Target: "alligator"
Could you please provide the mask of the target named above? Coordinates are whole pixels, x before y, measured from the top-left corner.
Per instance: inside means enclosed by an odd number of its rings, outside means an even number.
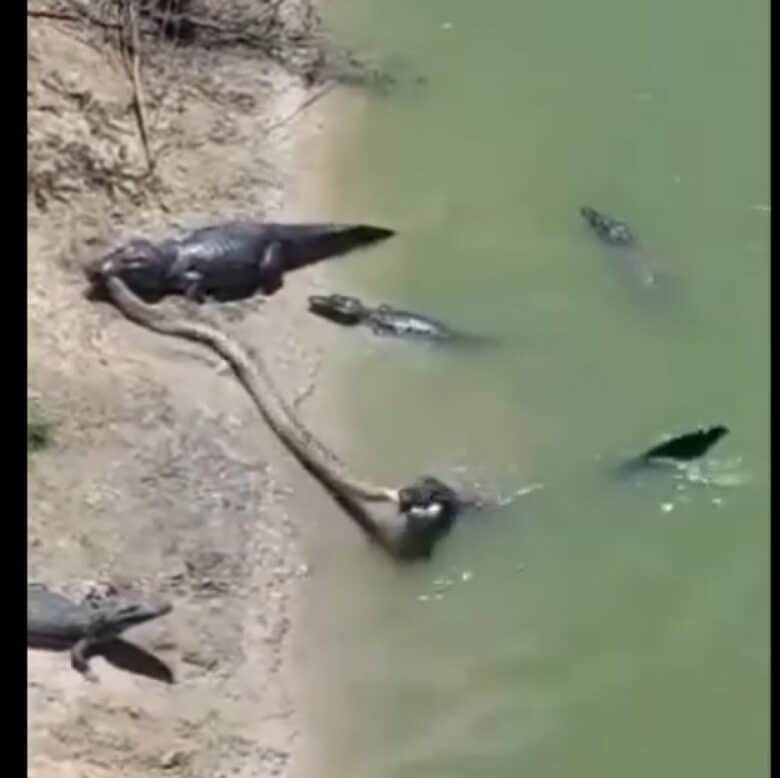
[[[479,336],[456,332],[444,324],[431,318],[382,304],[374,308],[364,305],[358,298],[337,294],[308,296],[309,311],[333,322],[347,326],[366,325],[377,335],[385,335],[436,342],[464,343],[482,343],[486,340]]]
[[[678,466],[691,462],[702,457],[722,438],[730,431],[725,425],[716,425],[708,428],[701,427],[693,431],[673,437],[653,446],[638,456],[628,460],[619,466],[619,471],[624,474],[651,467]]]
[[[625,246],[629,246],[636,243],[636,238],[632,230],[627,224],[602,213],[597,212],[595,209],[585,206],[580,209],[581,214],[596,233],[602,240],[612,245]]]
[[[252,359],[238,342],[214,325],[186,318],[172,317],[139,299],[119,276],[108,273],[105,278],[106,291],[111,301],[127,319],[160,334],[195,341],[210,348],[227,363],[273,432],[302,466],[323,488],[340,508],[375,542],[391,556],[401,561],[430,558],[436,543],[448,534],[462,508],[483,508],[485,504],[460,497],[450,486],[435,478],[427,476],[400,488],[374,484],[356,477],[345,468],[326,446],[304,427],[273,381],[260,355],[256,353]],[[368,511],[363,502],[393,504],[404,518],[403,524],[388,526],[379,521]]]
[[[121,278],[144,302],[155,303],[170,295],[182,295],[200,304],[210,299],[225,302],[247,298],[259,291],[268,296],[282,288],[284,273],[387,239],[396,233],[390,229],[366,225],[346,225],[326,223],[292,224],[233,221],[199,228],[159,242],[142,239],[133,240],[85,266],[84,271],[89,284],[87,295],[90,299],[106,299],[105,278],[109,275]]]
[[[645,288],[657,286],[661,277],[650,258],[641,250],[637,237],[629,225],[610,216],[599,212],[590,207],[586,206],[580,209],[580,213],[599,238],[611,248],[621,250],[622,263],[630,272],[632,278]]]
[[[27,628],[27,645],[34,648],[70,649],[71,666],[87,680],[96,682],[97,678],[89,666],[89,657],[97,648],[114,641],[127,629],[162,616],[173,610],[169,602],[103,605],[98,607],[76,603],[62,595],[51,591],[39,584],[28,583]]]

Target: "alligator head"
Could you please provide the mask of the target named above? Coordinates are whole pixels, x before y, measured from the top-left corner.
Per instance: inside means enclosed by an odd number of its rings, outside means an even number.
[[[587,206],[585,206],[580,208],[580,213],[583,217],[588,223],[593,224],[601,220],[602,218],[600,214],[592,208]]]
[[[144,299],[155,300],[164,295],[169,269],[169,258],[154,244],[146,240],[138,239],[130,242],[94,261],[84,268],[84,273],[89,284],[87,295],[91,300],[104,299],[106,295],[105,280],[110,276],[118,276]]]
[[[363,321],[369,312],[359,299],[338,294],[329,295],[312,295],[308,297],[309,311],[317,315],[339,324],[348,325],[356,325]]]
[[[106,641],[117,637],[128,628],[154,619],[171,612],[172,606],[169,602],[162,600],[152,604],[138,604],[122,605],[98,610],[95,615],[90,625],[90,636],[101,641]]]
[[[635,238],[630,228],[625,224],[611,217],[601,213],[590,207],[585,206],[580,208],[580,214],[597,233],[604,240],[615,245],[628,244],[633,242]]]

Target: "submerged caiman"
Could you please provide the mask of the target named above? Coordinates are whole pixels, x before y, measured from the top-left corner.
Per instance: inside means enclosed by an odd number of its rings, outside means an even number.
[[[182,295],[200,303],[209,298],[219,301],[232,301],[247,298],[259,291],[268,296],[282,288],[284,273],[387,239],[396,233],[390,229],[366,225],[347,225],[326,223],[292,224],[234,221],[195,229],[181,236],[156,242],[141,239],[131,241],[87,266],[85,272],[90,285],[89,296],[97,299],[105,296],[104,280],[109,275],[120,278],[143,301],[154,303],[170,295]]]
[[[629,225],[617,219],[586,206],[580,209],[581,215],[603,243],[607,244],[617,255],[621,269],[629,274],[633,282],[646,289],[657,287],[663,279],[662,274],[658,272],[654,261],[644,253],[639,244],[637,237]]]

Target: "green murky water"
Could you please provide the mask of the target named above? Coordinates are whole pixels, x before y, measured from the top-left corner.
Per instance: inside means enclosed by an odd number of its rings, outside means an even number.
[[[748,778],[768,774],[769,590],[769,6],[765,1],[572,2],[341,0],[330,13],[338,34],[427,76],[428,84],[405,83],[391,99],[370,101],[340,173],[340,211],[371,215],[402,231],[397,239],[345,265],[342,290],[427,313],[462,329],[497,335],[496,348],[462,353],[380,341],[361,331],[342,331],[358,437],[348,455],[362,472],[404,479],[429,470],[446,476],[465,466],[467,477],[506,491],[539,480],[545,488],[502,510],[464,519],[430,564],[396,571],[359,543],[323,560],[322,651],[329,705],[320,712],[328,774],[366,778],[548,778]],[[711,453],[728,476],[720,486],[662,480],[631,487],[609,478],[610,464],[670,433],[718,422],[732,431]],[[577,212],[586,203],[630,221],[648,255],[671,277],[669,293],[650,300],[623,278]]]

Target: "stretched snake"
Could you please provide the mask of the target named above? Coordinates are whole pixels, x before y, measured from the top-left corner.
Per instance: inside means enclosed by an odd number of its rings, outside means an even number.
[[[186,339],[209,347],[226,361],[262,416],[276,435],[299,462],[326,490],[337,503],[353,518],[372,540],[376,541],[394,556],[398,556],[398,539],[372,517],[359,501],[401,504],[400,489],[374,484],[353,476],[334,455],[303,426],[276,386],[260,355],[255,353],[252,358],[239,343],[212,324],[180,318],[172,318],[140,300],[118,276],[109,274],[102,280],[112,302],[127,319],[159,334]]]

